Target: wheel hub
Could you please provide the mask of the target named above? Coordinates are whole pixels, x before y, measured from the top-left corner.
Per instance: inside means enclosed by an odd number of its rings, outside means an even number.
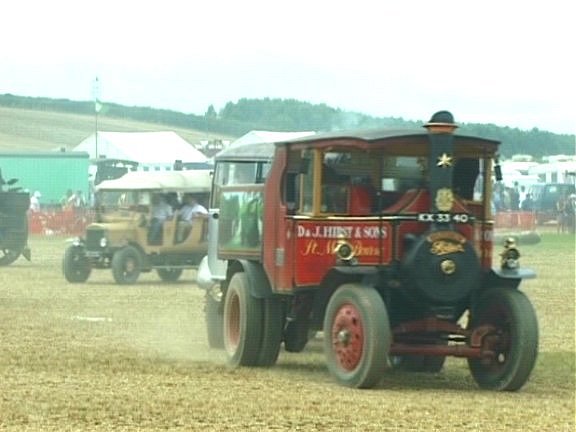
[[[332,334],[332,341],[333,347],[337,360],[341,367],[348,371],[354,370],[359,364],[362,358],[364,339],[364,331],[361,316],[358,310],[352,304],[345,304],[337,311],[333,321]]]
[[[338,332],[337,337],[338,342],[344,346],[347,346],[350,342],[351,335],[349,331],[347,330],[342,330]]]

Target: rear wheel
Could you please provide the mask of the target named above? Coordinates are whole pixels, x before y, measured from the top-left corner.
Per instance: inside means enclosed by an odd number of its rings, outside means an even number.
[[[259,351],[261,346],[263,323],[263,300],[253,297],[250,293],[247,276],[243,271],[234,274],[230,280],[226,294],[224,308],[224,345],[228,358],[229,363],[233,366],[256,366],[259,362]]]
[[[326,311],[324,322],[324,349],[329,370],[339,383],[350,387],[361,388],[370,388],[378,383],[387,366],[388,355],[391,343],[391,334],[387,312],[384,302],[375,289],[355,284],[345,284],[336,290],[329,302]]]
[[[8,266],[17,260],[23,252],[26,247],[28,236],[28,222],[25,214],[23,214],[22,219],[16,222],[16,226],[6,228],[7,232],[6,235],[11,239],[5,242],[10,245],[8,246],[0,245],[0,266]],[[5,198],[10,195],[4,195]]]
[[[482,326],[490,329],[483,339],[483,349],[493,351],[495,356],[489,358],[475,359],[468,360],[470,370],[475,380],[482,389],[513,391],[521,388],[530,376],[536,361],[538,349],[538,325],[535,312],[528,298],[521,292],[514,289],[504,288],[495,288],[486,292],[472,309],[471,316],[471,330]]]
[[[179,268],[159,268],[161,269],[157,269],[157,273],[161,280],[165,282],[174,282],[178,280],[182,274],[183,273],[183,269]]]
[[[6,266],[11,264],[18,259],[21,254],[21,250],[5,249],[0,249],[0,266]]]
[[[132,284],[136,282],[140,274],[140,254],[138,250],[131,246],[127,246],[114,253],[111,265],[114,279],[119,284]]]
[[[91,267],[84,250],[81,246],[76,246],[72,245],[67,248],[64,255],[62,267],[64,275],[67,281],[71,283],[83,283],[89,278],[91,271]]]
[[[282,304],[279,298],[275,296],[271,296],[262,300],[263,304],[263,319],[262,340],[257,361],[257,366],[271,366],[276,363],[279,353],[282,340],[282,336],[284,319]]]

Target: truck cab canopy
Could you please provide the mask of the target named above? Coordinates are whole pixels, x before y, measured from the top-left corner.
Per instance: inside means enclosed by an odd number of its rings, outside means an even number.
[[[241,161],[272,160],[276,146],[292,146],[298,148],[326,148],[342,146],[354,146],[368,150],[375,147],[387,147],[392,153],[412,154],[422,153],[422,144],[427,145],[429,133],[424,129],[406,128],[408,129],[374,129],[321,133],[309,136],[273,143],[249,143],[229,147],[216,155],[215,160],[234,160]],[[497,151],[499,141],[455,133],[454,138],[455,148],[458,156],[480,155],[484,153],[493,154]]]
[[[140,190],[146,190],[162,192],[177,192],[206,193],[210,191],[212,175],[210,170],[191,170],[189,171],[173,171],[151,172],[129,172],[117,179],[104,181],[95,187],[97,191],[117,191]]]

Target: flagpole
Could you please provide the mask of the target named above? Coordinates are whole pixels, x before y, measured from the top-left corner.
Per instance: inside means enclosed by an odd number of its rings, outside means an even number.
[[[98,115],[101,108],[100,100],[100,86],[99,79],[97,76],[95,79],[93,91],[94,100],[95,120],[95,159],[97,160],[99,156],[98,151]]]

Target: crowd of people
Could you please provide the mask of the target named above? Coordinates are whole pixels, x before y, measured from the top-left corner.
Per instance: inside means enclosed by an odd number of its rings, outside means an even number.
[[[59,204],[61,210],[73,209],[76,210],[84,209],[86,207],[87,203],[81,190],[77,190],[75,193],[72,189],[68,189],[64,196],[60,200]],[[39,190],[33,192],[30,196],[30,205],[29,209],[31,213],[36,213],[40,212],[42,208],[41,200],[42,194]]]
[[[507,186],[502,183],[495,183],[493,193],[493,210],[497,212],[506,211],[530,211],[534,210],[534,201],[530,191],[529,193],[524,185],[520,186],[516,182],[512,187]]]

